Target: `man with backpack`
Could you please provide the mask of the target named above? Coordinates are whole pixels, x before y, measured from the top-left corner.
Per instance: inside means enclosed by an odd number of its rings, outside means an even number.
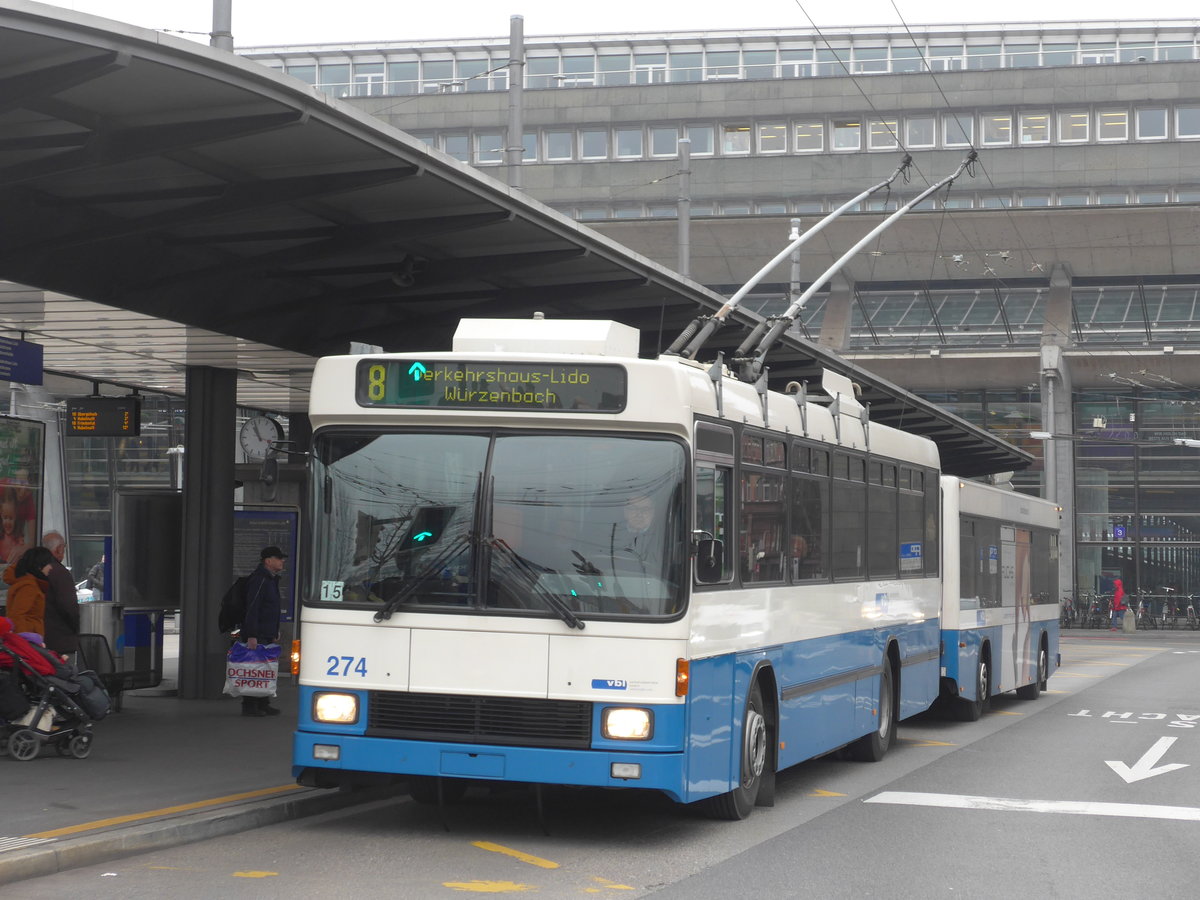
[[[250,650],[257,648],[259,644],[277,643],[280,633],[281,596],[279,583],[287,555],[278,546],[266,546],[260,552],[261,562],[248,577],[245,584],[245,612],[241,623],[240,638]],[[280,709],[269,705],[269,697],[242,697],[242,716],[262,717],[280,715]]]

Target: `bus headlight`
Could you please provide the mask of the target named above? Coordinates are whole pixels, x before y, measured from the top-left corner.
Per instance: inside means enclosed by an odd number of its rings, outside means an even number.
[[[318,722],[336,724],[354,724],[358,718],[358,697],[352,694],[336,693],[319,693],[314,695],[313,704],[313,719]]]
[[[605,738],[620,740],[648,740],[652,735],[653,716],[649,710],[634,708],[606,708],[602,715],[602,732]]]

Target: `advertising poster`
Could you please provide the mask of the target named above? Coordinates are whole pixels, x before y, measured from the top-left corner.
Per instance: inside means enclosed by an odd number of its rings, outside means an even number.
[[[42,503],[42,479],[44,467],[44,454],[45,426],[42,422],[0,416],[0,561],[5,566],[17,560],[28,549],[40,544]]]

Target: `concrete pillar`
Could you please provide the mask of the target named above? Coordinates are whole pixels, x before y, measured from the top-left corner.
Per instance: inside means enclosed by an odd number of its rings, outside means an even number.
[[[818,340],[819,346],[839,352],[845,351],[850,345],[854,297],[853,284],[839,273],[831,279],[821,330]]]
[[[1042,430],[1055,434],[1070,435],[1074,433],[1071,371],[1063,349],[1071,343],[1071,276],[1064,267],[1056,265],[1052,271],[1046,306],[1046,320],[1042,337],[1040,379]],[[1053,439],[1044,443],[1044,473],[1043,496],[1058,503],[1062,509],[1059,566],[1060,585],[1064,591],[1077,589],[1076,578],[1075,449],[1073,440]]]
[[[183,548],[181,564],[182,596],[179,674],[179,697],[186,699],[216,699],[222,695],[227,640],[216,631],[217,606],[231,580],[233,552],[233,509],[236,407],[236,371],[206,367],[189,367],[186,374],[187,414],[184,463]]]

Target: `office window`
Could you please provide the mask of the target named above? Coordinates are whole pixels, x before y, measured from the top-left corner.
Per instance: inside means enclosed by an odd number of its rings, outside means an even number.
[[[607,130],[595,129],[585,129],[580,132],[580,154],[582,159],[603,159],[608,157],[609,151],[609,135]]]
[[[1129,115],[1127,110],[1102,110],[1097,114],[1096,136],[1099,141],[1124,141],[1128,139],[1129,133]]]
[[[727,125],[721,126],[722,138],[722,152],[727,155],[748,154],[751,148],[751,125],[745,124],[743,125]]]
[[[1143,108],[1135,110],[1136,138],[1140,140],[1159,140],[1167,138],[1167,110],[1163,108]]]
[[[627,85],[631,83],[631,75],[632,63],[630,54],[616,54],[598,56],[599,84],[606,86]]]
[[[929,148],[935,145],[936,132],[935,119],[931,116],[907,117],[905,121],[906,133],[906,145],[908,149]]]
[[[759,203],[755,206],[759,215],[785,215],[788,211],[787,204],[783,202],[778,202],[768,201]]]
[[[758,152],[762,154],[775,154],[787,152],[787,124],[780,122],[772,123],[758,123],[757,131]]]
[[[486,58],[477,58],[475,59],[460,59],[457,64],[457,70],[458,80],[464,82],[465,90],[469,92],[476,92],[492,90],[491,77],[487,74],[490,68],[490,61]]]
[[[1139,191],[1136,196],[1136,202],[1140,204],[1146,204],[1163,203],[1168,202],[1169,198],[1168,192],[1164,191]]]
[[[415,61],[409,62],[395,62],[387,64],[388,82],[388,93],[396,95],[406,95],[418,93],[419,83],[419,63]]]
[[[422,62],[422,90],[426,93],[437,93],[444,92],[454,85],[450,84],[455,80],[453,60],[434,60]]]
[[[545,160],[570,160],[573,155],[573,132],[567,131],[552,131],[545,133],[544,139],[545,143]]]
[[[766,79],[775,77],[776,50],[744,50],[743,54],[744,76],[748,79]]]
[[[1086,142],[1089,138],[1090,128],[1090,115],[1085,111],[1061,111],[1057,114],[1058,130],[1058,138],[1060,143]]]
[[[349,64],[321,64],[319,70],[319,82],[318,87],[325,92],[339,98],[343,98],[349,95],[350,68]]]
[[[734,50],[732,51],[709,51],[706,56],[705,79],[710,80],[736,79],[741,77],[740,62],[740,51]]]
[[[984,113],[981,120],[981,134],[983,146],[1003,146],[1012,144],[1012,118],[1011,114]]]
[[[869,126],[869,149],[895,149],[898,145],[898,119],[879,119],[871,120]]]
[[[1075,206],[1084,206],[1088,205],[1089,197],[1086,193],[1059,193],[1057,196],[1058,205],[1062,207]]]
[[[613,217],[617,219],[626,219],[643,218],[643,213],[641,205],[621,205],[615,207],[613,211]]]
[[[504,146],[503,135],[499,133],[478,133],[476,137],[476,164],[494,164],[502,162],[504,158]]]
[[[966,47],[967,63],[967,68],[974,70],[1000,68],[1003,57],[1000,45],[977,45]]]
[[[608,212],[606,208],[602,207],[586,207],[580,209],[577,218],[582,221],[601,220],[608,218]]]
[[[1020,113],[1020,141],[1022,145],[1048,143],[1050,139],[1049,128],[1049,115],[1045,113]]]
[[[1181,106],[1176,108],[1176,120],[1177,136],[1182,139],[1200,138],[1200,106]]]
[[[286,70],[287,74],[300,80],[310,85],[316,85],[317,69],[315,65],[308,64],[306,65],[288,65]]]
[[[449,155],[462,162],[470,162],[469,148],[470,146],[468,135],[464,134],[453,134],[443,136],[443,150]]]
[[[1011,68],[1036,67],[1038,63],[1038,44],[1005,44],[1005,66]]]
[[[522,161],[535,161],[539,158],[537,154],[538,142],[536,132],[524,132],[522,138],[523,150]]]
[[[896,73],[910,73],[923,71],[925,67],[924,60],[921,52],[917,47],[893,47],[891,51],[891,72]]]
[[[810,77],[813,73],[813,51],[809,49],[781,49],[780,54],[780,77]]]
[[[739,201],[727,201],[722,204],[722,213],[725,215],[747,215],[751,212],[749,202]]]
[[[562,73],[557,80],[557,85],[563,87],[590,86],[596,83],[596,65],[594,55],[563,56],[561,61]]]
[[[826,48],[816,50],[816,75],[823,77],[835,77],[845,75],[848,71],[850,56],[850,48],[843,48],[839,50],[833,50]]]
[[[673,52],[670,54],[669,77],[670,82],[700,82],[703,77],[703,54],[699,52],[689,52],[683,53]]]
[[[1096,205],[1126,205],[1128,202],[1128,196],[1126,192],[1101,192],[1096,194]]]
[[[641,128],[620,128],[615,131],[616,154],[618,158],[640,158],[644,153],[643,134]]]
[[[552,88],[557,86],[557,81],[555,77],[559,72],[559,57],[530,57],[526,59],[525,74],[525,87],[531,89],[537,89]],[[429,77],[427,69],[426,80],[428,81]]]
[[[1099,64],[1111,64],[1117,62],[1117,51],[1114,43],[1086,43],[1081,44],[1079,62],[1084,65]]]
[[[1042,65],[1047,66],[1067,66],[1076,64],[1076,56],[1077,44],[1073,43],[1047,43],[1042,46]]]
[[[651,155],[655,157],[674,157],[678,155],[679,131],[677,127],[652,127],[650,131]]]
[[[689,125],[685,127],[685,132],[691,143],[691,156],[712,155],[714,151],[715,133],[714,127],[710,125]]]
[[[662,83],[666,81],[666,53],[636,53],[633,58],[634,78],[636,84]]]
[[[974,114],[948,114],[942,116],[943,128],[943,141],[945,147],[956,147],[971,146],[974,141]]]
[[[985,196],[980,198],[980,207],[993,209],[998,208],[1008,208],[1012,206],[1011,197],[1005,196],[994,196]]]
[[[853,72],[861,74],[884,73],[888,72],[888,47],[854,47],[853,52]]]
[[[1050,200],[1049,195],[1043,194],[1026,194],[1019,197],[1019,205],[1024,208],[1037,207],[1046,207],[1050,206]]]
[[[1158,61],[1182,61],[1194,59],[1193,45],[1191,41],[1158,41],[1157,55]]]
[[[963,68],[963,48],[961,44],[955,45],[938,45],[930,46],[926,54],[928,66],[933,71],[946,71],[959,70]]]
[[[385,93],[384,88],[385,81],[384,64],[380,63],[359,63],[354,65],[353,70],[352,82],[353,88],[352,92],[354,96],[381,96]]]
[[[818,152],[824,150],[824,123],[820,121],[801,121],[794,123],[793,137],[794,141],[793,145],[795,152]]]
[[[857,150],[861,148],[861,121],[857,119],[834,119],[833,124],[833,150]]]
[[[648,208],[648,213],[650,217],[657,218],[675,218],[678,212],[677,205],[673,204],[651,204]]]

